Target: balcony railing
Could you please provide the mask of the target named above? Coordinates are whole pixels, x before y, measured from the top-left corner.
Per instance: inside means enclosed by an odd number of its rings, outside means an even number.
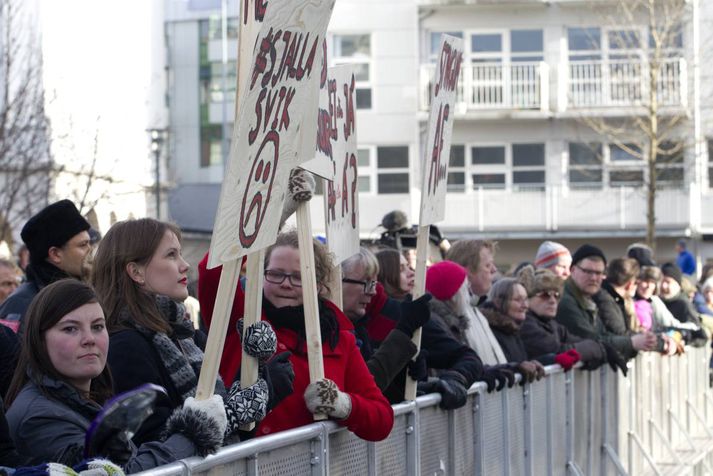
[[[535,110],[550,111],[550,69],[546,62],[522,62],[510,63],[490,62],[462,64],[458,87],[456,112],[491,110]],[[648,103],[649,77],[649,63],[628,59],[616,60],[583,60],[571,61],[560,66],[558,80],[559,110],[606,107],[627,107],[644,106]],[[662,62],[657,83],[657,99],[660,106],[687,106],[687,70],[685,58],[670,58]],[[420,104],[423,111],[429,108],[435,68],[435,64],[422,64],[420,79]]]
[[[462,112],[469,110],[498,109],[525,110],[536,110],[548,105],[548,65],[543,62],[529,62],[507,63],[492,62],[488,63],[462,64],[457,93],[457,111]],[[427,110],[430,104],[435,68],[435,64],[423,64],[421,68],[421,103],[422,109]]]
[[[567,91],[568,96],[567,105],[571,108],[643,106],[649,103],[649,64],[645,62],[637,62],[630,60],[587,60],[585,61],[571,61],[568,66]],[[661,63],[657,85],[657,100],[660,106],[686,106],[686,64],[684,58],[670,58]]]

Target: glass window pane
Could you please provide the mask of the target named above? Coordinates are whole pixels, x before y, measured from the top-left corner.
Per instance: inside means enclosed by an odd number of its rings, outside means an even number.
[[[430,32],[430,49],[429,51],[431,55],[439,55],[439,50],[441,39],[442,34],[445,34],[459,38],[463,38],[463,32]]]
[[[510,32],[511,38],[511,52],[539,52],[543,51],[543,30],[513,30]]]
[[[409,151],[407,146],[381,146],[377,148],[377,162],[379,168],[404,168],[409,166]]]
[[[683,182],[684,175],[682,167],[661,168],[657,167],[657,183],[665,182],[678,183]]]
[[[678,150],[674,152],[678,145],[675,142],[665,142],[661,143],[659,147],[665,153],[658,153],[656,157],[656,162],[662,164],[683,164],[684,159],[683,154],[683,149],[682,147]]]
[[[660,36],[659,40],[662,44],[663,48],[683,48],[683,37],[681,25],[675,26],[677,27],[663,28],[658,35]],[[655,41],[653,35],[649,33],[649,48],[655,48]]]
[[[612,162],[627,161],[639,161],[643,160],[642,152],[639,146],[635,144],[625,144],[627,150],[615,144],[610,144],[610,159]],[[635,153],[640,155],[634,155],[630,153],[630,151]]]
[[[371,88],[364,89],[358,88],[356,90],[356,105],[357,109],[371,109],[372,105],[372,93]]]
[[[359,177],[358,175],[358,191],[361,192],[370,192],[371,190],[371,180],[370,182],[371,177],[369,176],[360,175]]]
[[[570,165],[599,165],[601,162],[601,144],[596,144],[574,143],[569,143],[569,161]]]
[[[447,188],[447,192],[465,192],[465,173],[461,172],[454,172],[448,174]]]
[[[592,169],[588,170],[576,169],[569,169],[569,180],[571,184],[601,184],[602,180],[602,169]]]
[[[370,149],[365,149],[361,148],[363,149],[357,149],[357,160],[358,168],[364,167],[368,167],[370,164]]]
[[[643,170],[624,170],[622,171],[611,171],[609,174],[609,180],[610,186],[623,186],[627,185],[639,186],[643,184],[644,175]]]
[[[544,184],[545,180],[545,174],[544,170],[542,171],[513,171],[513,184],[525,185],[529,184],[538,185]]]
[[[349,63],[354,67],[355,79],[357,81],[369,81],[370,77],[370,68],[368,63]]]
[[[473,174],[472,176],[473,184],[474,188],[482,187],[487,188],[504,188],[505,184],[505,174]]]
[[[465,145],[452,145],[450,153],[449,166],[452,167],[465,167]]]
[[[335,57],[366,57],[370,56],[370,35],[366,34],[362,35],[335,35]]]
[[[491,164],[505,164],[505,148],[502,146],[496,146],[492,147],[472,147],[472,164],[480,165]]]
[[[635,49],[640,47],[639,32],[632,30],[615,30],[608,32],[608,40],[610,49]]]
[[[502,35],[498,33],[493,34],[475,34],[471,35],[471,48],[473,53],[482,52],[498,52],[502,51]]]
[[[544,144],[513,144],[512,148],[513,156],[513,166],[541,166],[545,164],[544,148]]]
[[[709,188],[713,188],[713,167],[709,167],[708,170],[708,184]]]
[[[378,194],[409,193],[409,177],[408,173],[399,173],[395,174],[378,174]]]
[[[601,47],[600,28],[568,28],[568,47],[570,51],[577,50],[579,51],[584,50],[599,50]]]

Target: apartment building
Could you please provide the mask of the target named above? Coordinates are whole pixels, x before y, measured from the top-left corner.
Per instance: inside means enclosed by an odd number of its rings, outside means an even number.
[[[603,123],[615,128],[634,117],[645,118],[648,104],[650,46],[654,44],[645,16],[625,19],[607,2],[564,0],[542,1],[338,0],[329,27],[329,64],[349,63],[357,65],[357,134],[359,145],[360,226],[363,239],[378,235],[382,215],[395,208],[405,211],[413,222],[418,217],[420,170],[427,126],[430,88],[440,35],[446,33],[463,38],[465,47],[452,140],[446,219],[439,227],[451,238],[484,237],[500,241],[499,263],[506,264],[532,259],[539,241],[552,238],[574,248],[585,241],[597,241],[612,256],[621,254],[628,243],[644,239],[646,224],[646,146],[639,133],[601,134],[592,129]],[[237,19],[228,15],[226,42],[222,41],[220,2],[166,0],[166,38],[168,55],[171,162],[175,188],[168,207],[180,226],[203,237],[210,232],[222,174],[222,162],[231,124],[223,124],[233,116]],[[713,6],[691,1],[663,48],[656,98],[662,123],[675,119],[676,125],[662,145],[664,151],[656,165],[657,183],[656,217],[659,257],[673,256],[673,242],[680,237],[693,237],[692,246],[706,258],[708,238],[713,232],[713,200],[706,137],[713,137],[713,89],[709,84],[708,33]],[[312,200],[313,222],[318,233],[323,215],[321,200]],[[237,2],[228,2],[227,12],[237,12]],[[225,80],[221,74],[224,63],[229,67]],[[696,41],[694,24],[702,36]]]

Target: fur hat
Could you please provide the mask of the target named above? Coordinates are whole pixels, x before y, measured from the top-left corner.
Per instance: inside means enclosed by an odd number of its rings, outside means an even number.
[[[450,261],[441,261],[428,268],[426,275],[426,290],[439,300],[446,301],[452,298],[461,287],[467,276],[466,269],[454,262]]]
[[[641,267],[648,266],[657,266],[653,257],[653,250],[648,246],[642,243],[634,243],[627,248],[627,256],[636,260]]]
[[[530,265],[523,268],[518,272],[517,277],[520,282],[526,289],[529,298],[543,291],[557,291],[561,293],[564,281],[548,269],[540,269],[536,270]]]
[[[602,250],[595,246],[588,244],[584,244],[578,248],[575,252],[572,257],[572,265],[576,265],[581,261],[587,258],[598,257],[602,259],[605,265],[607,264],[606,258]]]
[[[72,201],[65,199],[49,205],[28,220],[22,229],[21,234],[22,240],[27,245],[32,261],[42,260],[47,257],[49,248],[63,246],[73,237],[81,232],[89,230],[90,225],[85,218],[81,215]]]
[[[559,243],[551,241],[545,241],[539,246],[534,263],[537,268],[545,268],[557,264],[561,256],[569,256],[570,252],[566,247]]]
[[[682,283],[682,273],[679,267],[673,263],[669,262],[662,265],[661,269],[663,276],[673,278],[680,286]]]

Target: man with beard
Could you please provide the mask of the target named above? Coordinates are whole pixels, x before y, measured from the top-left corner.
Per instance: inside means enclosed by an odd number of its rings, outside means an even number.
[[[80,279],[86,275],[86,261],[91,249],[89,230],[90,225],[70,200],[61,200],[46,207],[28,220],[21,232],[21,236],[30,253],[30,261],[26,269],[27,281],[15,290],[0,307],[0,322],[18,332],[22,319],[30,303],[43,287],[64,278],[73,278]]]

